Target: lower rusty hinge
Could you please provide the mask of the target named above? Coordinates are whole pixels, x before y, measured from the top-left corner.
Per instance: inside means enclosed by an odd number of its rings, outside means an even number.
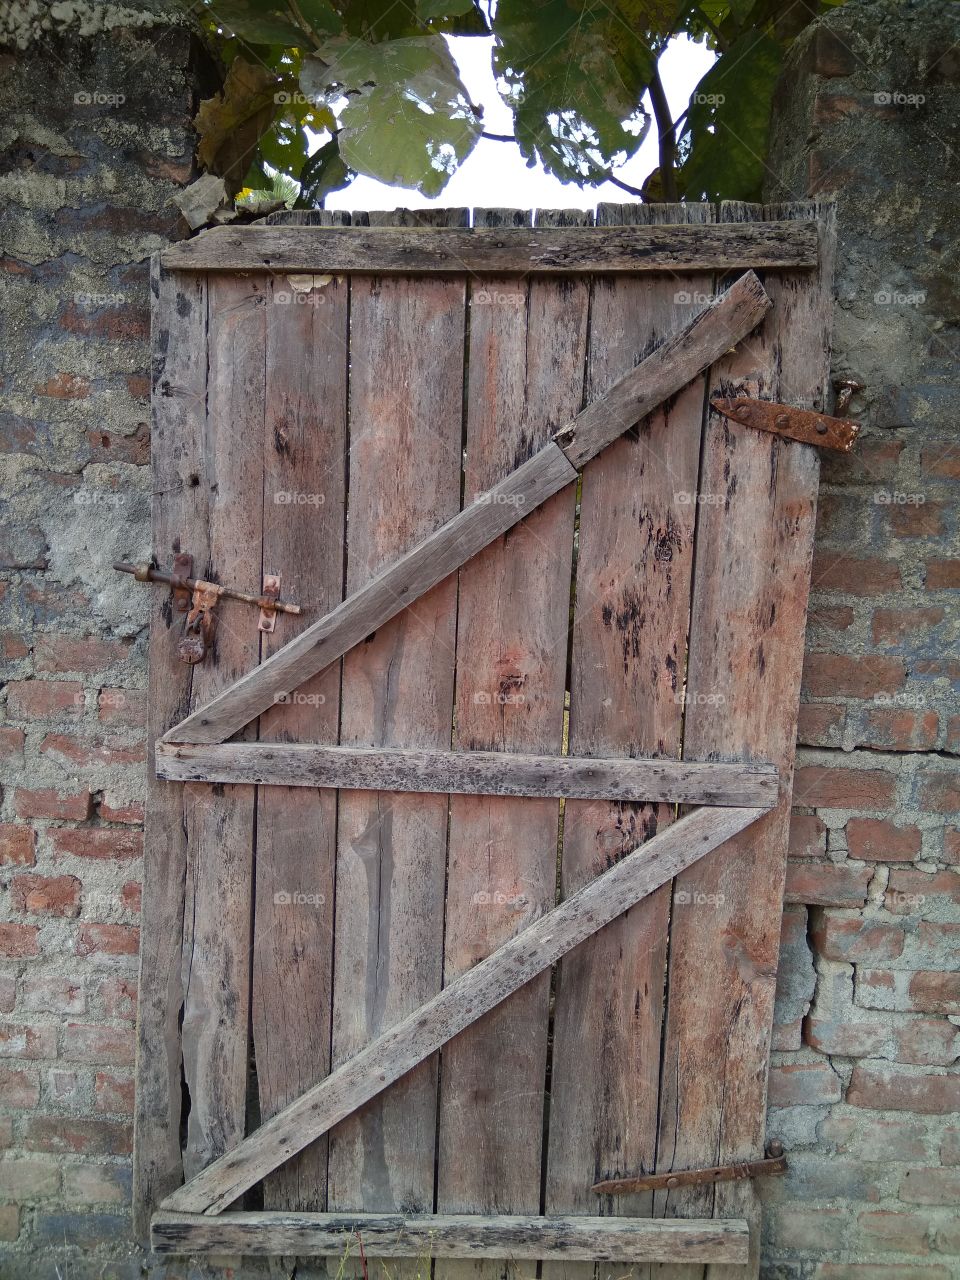
[[[772,1141],[764,1159],[705,1168],[677,1171],[601,1181],[593,1185],[591,1190],[598,1195],[617,1195],[652,1190],[671,1189],[687,1186],[738,1180],[749,1178],[781,1174],[787,1171],[787,1161],[782,1144],[778,1141]]]
[[[834,417],[808,410],[742,396],[733,398],[714,398],[709,402],[716,411],[736,422],[800,442],[849,453],[860,430],[859,424],[840,417]]]

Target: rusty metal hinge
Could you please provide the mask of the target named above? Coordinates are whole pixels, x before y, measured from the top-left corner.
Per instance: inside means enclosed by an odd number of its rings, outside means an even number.
[[[860,431],[860,425],[843,418],[835,417],[774,402],[764,401],[748,397],[710,399],[711,406],[718,412],[738,423],[804,443],[848,453]]]
[[[260,608],[259,631],[273,631],[277,612],[299,615],[302,607],[279,599],[280,575],[265,575],[263,593],[258,595],[192,577],[192,556],[185,553],[175,555],[172,571],[165,571],[148,564],[134,564],[127,562],[115,562],[113,568],[120,572],[131,574],[140,582],[159,582],[169,584],[177,611],[187,613],[183,635],[178,645],[178,655],[183,662],[194,665],[202,661],[212,648],[216,626],[215,608],[222,597],[256,605]]]
[[[672,1189],[687,1186],[738,1180],[749,1178],[783,1174],[787,1169],[787,1161],[782,1144],[775,1140],[770,1143],[764,1159],[705,1168],[676,1171],[601,1181],[593,1185],[591,1190],[598,1195],[619,1195],[651,1190]]]

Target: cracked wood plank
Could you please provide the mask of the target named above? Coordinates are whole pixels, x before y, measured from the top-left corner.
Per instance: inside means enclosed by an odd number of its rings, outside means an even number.
[[[163,1211],[218,1214],[258,1180],[415,1068],[442,1046],[599,929],[758,818],[763,811],[757,808],[699,809],[693,811],[631,853],[452,982],[373,1041],[226,1154],[164,1200]]]

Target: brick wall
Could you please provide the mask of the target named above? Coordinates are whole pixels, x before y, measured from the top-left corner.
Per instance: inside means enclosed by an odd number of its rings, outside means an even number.
[[[109,568],[115,558],[142,558],[149,547],[148,254],[182,231],[170,196],[192,176],[190,38],[143,4],[112,17],[109,6],[68,5],[76,17],[58,30],[46,6],[13,5],[0,14],[0,35],[24,47],[0,49],[0,309],[5,317],[0,370],[0,444],[6,507],[0,519],[0,785],[0,1274],[6,1280],[86,1277],[77,1249],[113,1244],[120,1259],[127,1254],[144,748],[145,598]],[[139,1260],[90,1264],[89,1275],[139,1276]]]
[[[763,1185],[767,1231],[764,1274],[787,1280],[941,1280],[960,1275],[960,1073],[960,770],[960,639],[958,518],[960,389],[957,382],[960,324],[957,260],[960,226],[955,187],[960,99],[960,15],[955,4],[877,2],[839,8],[793,50],[775,115],[771,199],[838,192],[839,241],[833,373],[866,384],[854,404],[865,431],[853,457],[824,462],[805,670],[768,1130],[791,1151],[789,1176]]]
[[[854,457],[825,464],[779,993],[769,1128],[790,1150],[790,1175],[766,1183],[765,1276],[779,1280],[943,1280],[960,1274],[954,1205],[960,1196],[960,1122],[958,933],[960,662],[957,646],[958,389],[949,382],[958,347],[957,219],[948,146],[958,144],[956,5],[852,1],[796,47],[776,111],[772,199],[840,191],[840,246],[835,372],[857,376],[868,388],[855,405],[867,428]],[[169,198],[190,176],[191,46],[186,34],[141,0],[134,10],[78,4],[63,31],[0,17],[0,36],[20,37],[23,49],[0,56],[0,306],[7,317],[0,374],[4,486],[12,501],[0,527],[0,701],[0,1275],[5,1280],[134,1280],[146,1264],[155,1280],[187,1274],[187,1267],[154,1268],[133,1248],[128,1210],[130,1126],[143,773],[144,594],[111,572],[110,561],[148,551],[147,253],[183,232]],[[82,29],[123,22],[88,39]]]

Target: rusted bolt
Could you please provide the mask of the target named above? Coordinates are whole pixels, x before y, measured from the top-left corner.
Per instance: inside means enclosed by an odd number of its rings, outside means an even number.
[[[826,423],[822,422],[818,422],[815,427],[816,433],[822,435],[826,435],[828,431],[828,427]]]
[[[852,378],[833,379],[833,384],[836,394],[834,416],[841,418],[845,417],[849,409],[850,404],[855,394],[865,389],[863,384]]]

